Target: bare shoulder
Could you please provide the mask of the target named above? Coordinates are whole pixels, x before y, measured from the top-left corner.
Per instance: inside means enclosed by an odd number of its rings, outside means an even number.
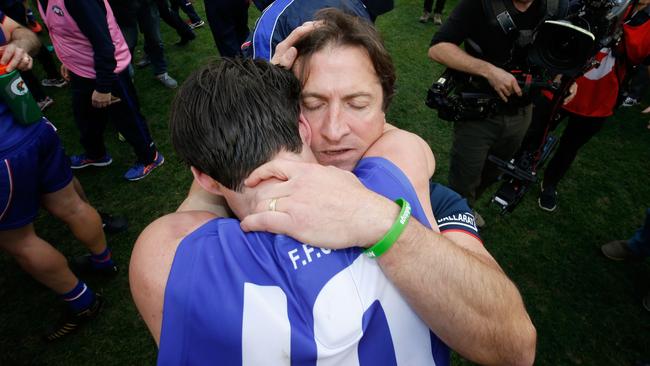
[[[410,172],[418,174],[424,174],[428,180],[433,174],[435,169],[435,161],[432,150],[424,139],[417,135],[402,129],[396,128],[388,123],[383,134],[366,152],[365,156],[379,156],[388,159],[409,175]]]
[[[155,340],[158,344],[162,320],[162,311],[166,284],[176,251],[183,238],[208,221],[217,216],[209,212],[191,211],[171,213],[156,220],[147,226],[136,241],[131,257],[129,268],[129,281],[132,294],[137,308]]]

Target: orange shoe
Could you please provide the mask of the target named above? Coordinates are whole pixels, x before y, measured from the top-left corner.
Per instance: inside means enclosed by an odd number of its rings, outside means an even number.
[[[35,33],[39,33],[42,32],[42,27],[39,22],[34,20],[35,21],[29,21],[27,25],[28,25],[29,29]]]

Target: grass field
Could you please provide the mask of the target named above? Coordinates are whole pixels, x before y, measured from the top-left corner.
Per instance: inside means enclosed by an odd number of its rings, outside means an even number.
[[[502,216],[490,205],[488,193],[478,206],[489,226],[482,234],[486,246],[521,290],[525,303],[538,332],[537,365],[630,365],[640,359],[650,360],[650,348],[643,338],[650,332],[650,314],[641,307],[640,300],[650,288],[650,269],[646,262],[618,263],[605,259],[599,251],[600,245],[610,240],[627,238],[642,221],[646,206],[650,208],[650,131],[645,128],[649,118],[640,116],[640,107],[620,110],[604,129],[584,147],[559,189],[559,209],[549,214],[538,209],[535,188],[512,215]],[[140,182],[127,182],[121,177],[135,159],[129,146],[119,142],[112,126],[106,131],[105,139],[115,162],[110,167],[85,169],[77,173],[92,203],[102,211],[127,216],[131,224],[128,231],[108,238],[121,271],[117,278],[107,282],[89,281],[92,287],[105,295],[108,304],[101,315],[77,334],[54,344],[41,343],[40,335],[59,318],[60,306],[54,294],[31,279],[6,255],[0,254],[0,300],[0,365],[147,365],[156,363],[156,348],[132,302],[128,285],[128,263],[133,243],[144,227],[156,218],[175,209],[186,193],[190,183],[190,171],[180,163],[171,148],[167,124],[169,106],[175,92],[164,88],[153,77],[150,69],[137,70],[136,83],[143,110],[158,146],[167,159],[165,165]],[[436,29],[432,24],[420,24],[421,2],[417,0],[398,0],[394,11],[380,18],[377,23],[394,58],[398,73],[398,91],[388,114],[389,121],[426,139],[434,151],[437,161],[436,181],[446,183],[451,142],[451,125],[438,119],[423,103],[426,90],[442,68],[427,59],[426,52],[431,36]],[[193,70],[217,54],[208,26],[198,30],[198,39],[182,49],[174,46],[177,36],[165,25],[161,25],[171,75],[181,81]],[[78,133],[73,123],[68,89],[49,89],[56,102],[45,114],[55,123],[69,155],[79,153]],[[83,253],[82,247],[62,224],[43,212],[35,223],[39,234],[69,256]],[[260,13],[250,8],[251,25]],[[195,1],[200,14],[204,14],[202,2]],[[454,357],[454,364],[467,364],[460,357]],[[452,1],[447,4],[447,13],[456,2]]]

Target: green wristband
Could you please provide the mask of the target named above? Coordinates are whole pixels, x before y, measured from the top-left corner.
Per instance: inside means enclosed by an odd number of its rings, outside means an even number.
[[[367,256],[371,258],[377,258],[384,254],[397,240],[404,230],[411,215],[411,206],[404,198],[398,198],[395,202],[401,206],[401,210],[396,220],[386,234],[374,245],[364,251]]]

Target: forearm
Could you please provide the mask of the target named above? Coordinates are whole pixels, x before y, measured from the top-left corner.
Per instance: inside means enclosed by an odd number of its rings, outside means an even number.
[[[40,47],[40,42],[35,34],[26,28],[19,27],[12,31],[11,35],[12,39],[10,43],[12,43],[16,46],[23,49],[26,52],[32,56],[36,55]]]
[[[491,70],[494,66],[487,62],[472,56],[455,44],[446,42],[434,44],[428,51],[428,55],[431,59],[448,67],[459,71],[487,78]]]
[[[400,291],[414,309],[434,332],[453,349],[465,357],[480,364],[511,365],[528,365],[533,363],[535,351],[536,332],[527,314],[517,289],[493,260],[484,258],[456,245],[441,235],[426,229],[412,220],[400,238],[387,253],[380,257],[379,262],[384,272]]]

